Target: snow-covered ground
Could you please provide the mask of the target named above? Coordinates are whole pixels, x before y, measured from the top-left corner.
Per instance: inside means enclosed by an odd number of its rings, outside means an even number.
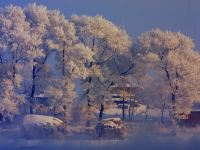
[[[102,140],[104,139],[99,140],[95,138],[91,138],[84,136],[80,140],[80,135],[76,135],[77,139],[73,138],[73,139],[69,138],[56,140],[49,139],[37,140],[28,140],[24,138],[17,136],[18,135],[13,133],[13,137],[5,137],[0,136],[1,137],[0,142],[0,150],[10,150],[8,149],[23,150],[31,149],[38,150],[77,150],[81,149],[82,150],[88,150],[93,149],[98,150],[109,149],[119,150],[123,149],[130,150],[184,150],[199,150],[200,146],[200,128],[186,129],[179,129],[175,135],[174,132],[171,128],[167,128],[159,126],[159,124],[151,122],[144,122],[142,123],[130,124],[133,128],[127,139],[121,140]],[[8,135],[11,136],[12,134]]]
[[[160,118],[160,111],[155,109],[149,109],[148,115],[149,119],[145,120],[142,113],[136,115],[134,121],[125,121],[125,127],[127,128],[128,134],[127,138],[122,140],[102,139],[98,139],[96,136],[87,134],[85,128],[82,126],[73,126],[69,129],[72,131],[68,136],[57,139],[49,139],[51,138],[43,139],[29,139],[25,138],[21,132],[20,124],[18,127],[8,126],[0,127],[0,150],[7,150],[11,149],[16,150],[28,150],[26,149],[43,150],[77,150],[79,149],[84,150],[88,150],[93,149],[98,150],[109,149],[119,150],[124,149],[129,150],[194,150],[200,150],[200,126],[193,128],[176,127],[172,127],[172,125],[166,123],[163,125],[157,120],[151,119],[152,117]],[[111,112],[105,112],[106,117],[111,116]],[[167,117],[167,110],[164,116]],[[94,123],[91,128],[92,130],[94,127]]]

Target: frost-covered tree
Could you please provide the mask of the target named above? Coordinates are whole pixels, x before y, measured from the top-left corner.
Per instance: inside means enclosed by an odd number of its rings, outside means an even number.
[[[49,20],[51,25],[48,29],[49,32],[48,35],[47,45],[49,49],[56,50],[57,69],[61,71],[60,84],[61,82],[59,89],[62,91],[63,95],[59,98],[58,103],[65,107],[63,108],[67,107],[65,112],[67,117],[65,117],[66,123],[70,123],[72,113],[73,101],[75,97],[75,80],[79,79],[83,79],[87,76],[88,72],[85,66],[85,62],[88,61],[92,61],[93,57],[93,53],[91,51],[88,47],[84,45],[79,43],[76,36],[76,31],[73,24],[66,19],[63,15],[61,15],[59,11],[53,11],[49,13]],[[54,87],[49,87],[53,90]],[[47,91],[47,93],[51,94]]]
[[[0,13],[1,14],[0,19],[0,30],[1,54],[1,62],[2,66],[4,63],[4,69],[8,72],[6,73],[4,72],[6,76],[6,74],[10,76],[16,85],[19,85],[21,80],[21,76],[19,72],[22,66],[22,61],[23,63],[25,53],[25,49],[24,45],[26,44],[29,37],[28,38],[29,25],[26,21],[26,18],[21,7],[13,6],[11,5],[5,8],[1,8]]]
[[[4,72],[1,72],[5,77],[10,76],[16,85],[20,85],[23,77],[24,78],[22,86],[23,85],[29,88],[25,93],[30,96],[30,101],[32,104],[35,96],[36,88],[40,86],[40,82],[43,77],[45,73],[40,71],[47,71],[48,65],[46,64],[47,60],[54,50],[48,47],[50,46],[52,41],[64,42],[60,39],[55,38],[61,33],[50,35],[51,31],[55,29],[55,33],[59,30],[55,21],[60,17],[59,14],[55,17],[55,11],[50,11],[44,6],[34,4],[30,4],[24,8],[17,7],[12,5],[1,9],[0,22],[0,33],[1,45],[0,49],[1,63],[1,68],[3,68]],[[33,112],[31,103],[30,113]],[[61,35],[62,36],[66,34],[66,32]],[[64,40],[68,35],[63,38]]]
[[[5,78],[9,78],[15,82],[12,83],[17,86],[21,86],[22,78],[30,78],[26,74],[31,75],[31,88],[30,97],[34,98],[35,86],[35,81],[36,71],[36,67],[39,63],[39,58],[44,57],[44,53],[42,47],[42,43],[45,31],[45,25],[48,24],[44,19],[48,17],[41,13],[46,12],[45,7],[39,6],[34,5],[36,4],[32,4],[23,9],[20,7],[10,5],[10,6],[1,9],[0,16],[1,48],[2,64],[4,64],[4,70],[6,67],[7,71]],[[19,91],[22,92],[22,88],[19,89]],[[23,69],[26,68],[26,71]]]
[[[24,103],[24,96],[19,94],[15,92],[14,86],[12,80],[8,79],[4,79],[0,81],[0,112],[3,116],[8,117],[11,119],[10,117],[19,113],[20,112],[19,107],[20,105]]]
[[[32,76],[32,84],[30,97],[34,97],[35,91],[35,79],[38,68],[40,64],[40,58],[44,58],[45,56],[45,50],[43,46],[44,38],[45,35],[47,31],[48,18],[47,13],[47,8],[43,6],[36,6],[35,4],[31,4],[24,8],[24,12],[26,16],[26,19],[29,23],[30,24],[29,35],[31,39],[27,45],[28,49],[27,50],[29,62],[31,68]]]
[[[49,17],[49,20],[48,35],[47,45],[49,49],[52,49],[57,50],[57,59],[59,64],[58,67],[61,71],[62,75],[65,76],[67,71],[65,69],[65,64],[67,61],[67,54],[68,48],[72,46],[74,43],[76,38],[75,34],[76,32],[74,27],[72,23],[71,23],[58,11],[52,11],[48,13]]]
[[[156,73],[155,71],[154,74],[154,75],[147,74],[141,79],[140,83],[140,87],[142,87],[143,88],[139,88],[135,93],[135,95],[136,99],[147,106],[145,114],[147,120],[148,112],[148,108],[159,109],[160,109],[161,122],[164,123],[164,113],[165,113],[167,109],[169,109],[171,105],[170,96],[170,89],[168,85],[167,80],[160,79]]]
[[[62,72],[63,70],[63,65],[64,67],[64,75],[63,73],[59,80],[56,81],[59,83],[56,83],[47,90],[46,93],[52,97],[52,99],[57,100],[53,102],[55,105],[62,106],[61,111],[63,111],[65,115],[65,122],[70,123],[72,119],[73,105],[74,100],[77,94],[75,90],[76,82],[77,79],[84,79],[88,76],[88,71],[86,67],[85,68],[85,63],[88,61],[92,61],[93,59],[93,54],[91,50],[89,48],[82,44],[75,44],[69,47],[65,47],[65,56],[63,56],[67,59],[63,62],[63,57],[58,57],[58,64],[61,60],[62,64]],[[60,92],[56,92],[60,95],[55,94],[55,90]]]
[[[97,102],[100,97],[104,96],[104,98],[108,97],[109,92],[108,88],[113,84],[112,74],[109,69],[107,63],[113,59],[117,59],[116,55],[127,53],[131,45],[131,41],[130,38],[126,32],[101,16],[89,17],[91,16],[78,16],[74,15],[71,19],[75,26],[77,32],[78,40],[91,49],[94,54],[94,60],[86,63],[86,67],[90,70],[89,74],[84,83],[83,86],[85,90],[85,98],[87,99],[88,113],[89,118],[91,114],[91,106]],[[98,91],[98,93],[94,91]]]
[[[21,101],[24,100],[24,94],[22,93],[21,86],[23,80],[23,76],[21,72],[23,69],[24,64],[25,60],[26,50],[25,44],[26,45],[29,38],[28,34],[29,30],[29,25],[26,21],[26,18],[21,7],[14,6],[11,5],[0,9],[0,46],[0,61],[0,69],[1,67],[0,76],[2,87],[0,93],[1,91],[2,102],[1,111],[10,112],[10,113],[14,113],[18,112],[16,110],[20,111],[22,110],[18,110],[20,104],[22,104]]]
[[[199,62],[200,56],[198,52],[194,51],[194,44],[192,40],[188,37],[179,32],[162,31],[158,29],[156,29],[142,34],[138,39],[138,43],[139,50],[144,60],[150,65],[153,70],[157,71],[157,76],[158,74],[160,80],[167,81],[165,86],[169,86],[171,107],[173,111],[173,118],[175,114],[187,114],[190,112],[193,102],[197,101],[199,96],[199,86],[198,88],[199,80],[199,74],[200,68]]]
[[[73,95],[74,89],[73,90],[74,85],[73,80],[79,78],[83,78],[87,72],[85,68],[85,61],[91,61],[93,54],[90,49],[82,44],[78,44],[78,41],[76,39],[76,32],[73,24],[66,20],[63,15],[61,15],[59,11],[54,11],[49,10],[44,6],[34,4],[30,4],[24,8],[17,7],[12,5],[1,9],[0,22],[0,40],[0,59],[0,67],[2,68],[1,75],[1,79],[8,78],[8,77],[14,81],[16,81],[12,84],[21,85],[21,80],[23,80],[24,90],[28,96],[30,96],[31,107],[30,108],[30,113],[33,113],[33,104],[35,96],[36,91],[44,86],[40,85],[45,83],[40,81],[48,81],[43,78],[48,78],[49,72],[51,69],[47,63],[46,65],[48,59],[53,52],[55,52],[57,57],[58,67],[62,72],[62,77],[59,79],[64,83],[65,91],[67,86],[69,87],[65,93],[67,93],[66,98],[73,99],[68,95]],[[23,88],[21,87],[19,92],[23,92],[22,90]],[[44,84],[48,86],[48,82]]]

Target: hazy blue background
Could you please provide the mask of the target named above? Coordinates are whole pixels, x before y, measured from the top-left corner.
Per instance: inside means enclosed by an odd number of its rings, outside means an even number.
[[[112,21],[116,24],[124,27],[134,39],[141,33],[157,27],[162,29],[166,29],[174,31],[180,31],[193,38],[195,43],[197,44],[197,47],[200,51],[200,0],[34,0],[0,0],[0,5],[1,7],[5,6],[9,4],[14,4],[22,6],[26,5],[29,3],[34,2],[45,5],[50,9],[58,9],[68,17],[72,14],[85,14],[95,16],[93,15],[99,14]]]

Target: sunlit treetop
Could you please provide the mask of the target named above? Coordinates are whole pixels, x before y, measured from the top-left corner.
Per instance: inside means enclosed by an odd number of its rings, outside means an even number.
[[[124,51],[128,51],[131,45],[131,39],[126,32],[122,29],[113,24],[112,22],[107,20],[101,16],[98,15],[94,17],[86,16],[85,15],[81,16],[75,16],[72,16],[72,21],[75,25],[78,33],[77,34],[87,42],[88,42],[89,38],[93,38],[94,39],[99,40],[103,43],[98,43],[100,44],[104,44],[105,47],[117,52],[118,53],[123,53]]]
[[[191,50],[194,48],[194,44],[191,38],[190,38],[179,32],[163,31],[159,29],[155,29],[148,32],[140,34],[142,35],[138,38],[138,43],[140,47],[141,50],[145,50],[147,52],[152,52],[162,55],[169,52],[169,51],[179,49],[186,50],[184,49]]]

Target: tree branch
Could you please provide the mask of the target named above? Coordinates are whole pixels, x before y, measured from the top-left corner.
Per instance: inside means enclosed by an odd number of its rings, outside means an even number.
[[[3,61],[1,53],[0,56],[0,63],[3,64]]]
[[[127,70],[121,73],[120,75],[128,75],[129,71],[131,71],[131,70],[135,65],[134,61],[127,69]]]
[[[55,50],[51,52],[44,57],[44,59],[40,65],[40,66],[36,71],[37,74],[42,68],[42,67],[46,62],[48,58]]]

